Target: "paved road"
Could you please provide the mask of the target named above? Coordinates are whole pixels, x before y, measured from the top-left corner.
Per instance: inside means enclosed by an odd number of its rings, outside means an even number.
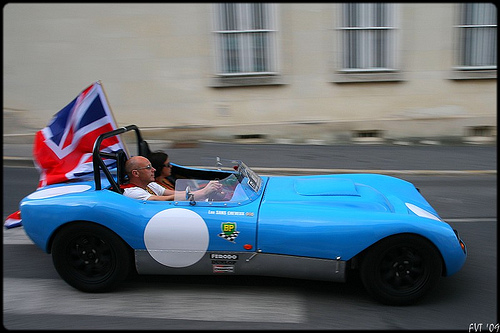
[[[402,174],[401,178],[414,182],[446,221],[458,230],[468,245],[469,256],[465,266],[458,274],[441,280],[436,291],[417,305],[409,307],[389,307],[373,302],[365,293],[356,276],[346,284],[260,277],[139,277],[129,282],[118,292],[107,294],[85,294],[72,289],[59,278],[52,265],[51,258],[35,247],[24,235],[22,228],[4,230],[4,290],[3,325],[10,329],[291,329],[445,329],[468,331],[471,324],[485,324],[497,323],[497,198],[496,173],[473,173],[457,175],[422,175]],[[199,165],[200,157],[208,157],[222,148],[226,154],[221,157],[242,159],[250,165],[259,167],[328,168],[353,168],[379,170],[496,170],[496,150],[484,147],[421,147],[360,147],[272,146],[245,146],[240,148],[230,145],[209,144],[197,148],[168,150],[173,160],[183,164]],[[15,210],[20,199],[35,189],[38,175],[34,168],[4,167],[4,211],[4,215]]]

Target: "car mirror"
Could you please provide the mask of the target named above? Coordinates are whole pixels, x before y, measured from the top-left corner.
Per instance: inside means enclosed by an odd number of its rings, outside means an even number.
[[[185,197],[188,202],[189,200],[190,205],[196,205],[196,202],[194,198],[194,194],[192,192],[191,194],[190,188],[191,187],[187,186],[185,192],[186,192],[186,196]]]

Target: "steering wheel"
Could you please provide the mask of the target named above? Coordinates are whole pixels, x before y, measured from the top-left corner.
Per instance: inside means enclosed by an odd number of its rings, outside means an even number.
[[[232,197],[234,190],[234,186],[226,184],[222,183],[221,181],[222,187],[220,191],[210,193],[208,197],[209,201],[230,201]]]

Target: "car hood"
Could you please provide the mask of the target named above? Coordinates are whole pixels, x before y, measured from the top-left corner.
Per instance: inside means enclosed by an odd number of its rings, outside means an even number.
[[[266,202],[276,202],[293,201],[303,204],[314,204],[345,209],[385,212],[395,212],[408,214],[408,205],[416,206],[432,214],[437,216],[436,212],[420,194],[413,184],[395,177],[373,174],[339,174],[335,175],[303,176],[295,176],[271,177],[266,188],[265,197]]]

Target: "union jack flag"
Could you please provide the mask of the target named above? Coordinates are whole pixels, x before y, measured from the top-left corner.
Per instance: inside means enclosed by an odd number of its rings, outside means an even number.
[[[20,211],[16,211],[8,216],[5,221],[4,224],[5,228],[9,229],[12,228],[18,227],[22,225],[21,214],[20,216]]]
[[[78,178],[93,171],[92,158],[93,146],[98,136],[117,128],[100,82],[95,82],[78,95],[74,100],[57,113],[46,127],[36,133],[35,138],[33,152],[35,164],[40,173],[39,187],[62,182]],[[105,139],[102,143],[100,151],[111,152],[125,149],[120,137],[116,136]],[[115,162],[112,160],[108,160],[107,165]]]
[[[92,158],[93,146],[98,136],[106,132],[116,129],[116,125],[100,82],[95,82],[78,95],[74,100],[56,114],[45,128],[36,133],[35,138],[33,152],[35,164],[40,172],[39,187],[79,178],[84,175],[93,172]],[[122,149],[126,151],[123,143],[120,138],[115,136],[103,140],[100,151],[113,152]],[[5,228],[12,228],[22,226],[22,220],[20,210],[8,216],[4,223]],[[116,161],[108,160],[104,162],[109,166]]]

